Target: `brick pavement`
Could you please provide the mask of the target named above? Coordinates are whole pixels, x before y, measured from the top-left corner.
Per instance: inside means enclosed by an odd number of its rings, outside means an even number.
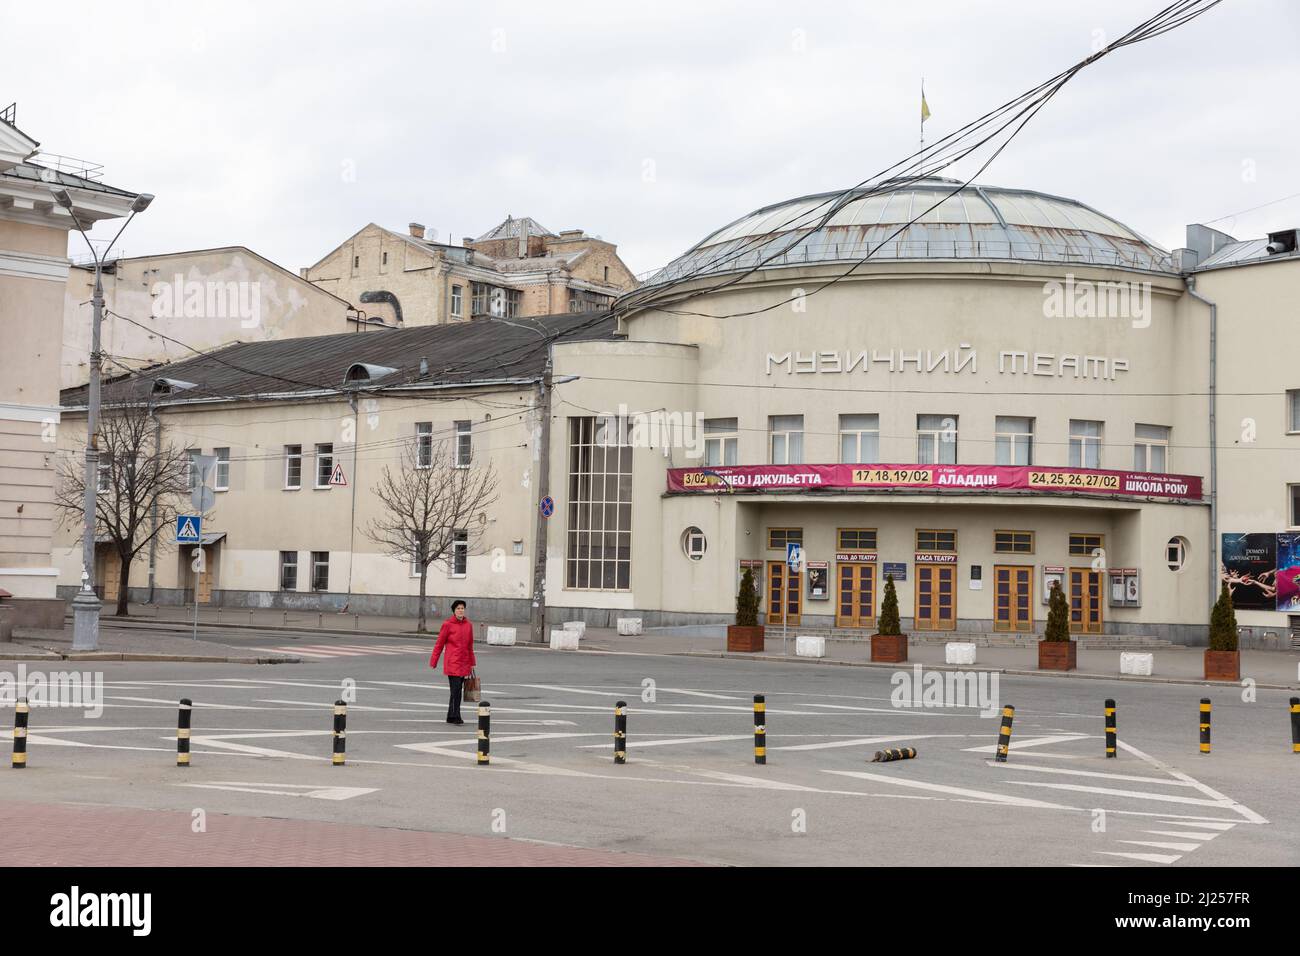
[[[186,812],[99,806],[0,801],[0,865],[40,867],[65,866],[312,866],[565,867],[662,867],[703,865],[691,861],[655,856],[535,843],[516,839],[285,819],[207,813],[206,832],[193,833],[191,813]]]

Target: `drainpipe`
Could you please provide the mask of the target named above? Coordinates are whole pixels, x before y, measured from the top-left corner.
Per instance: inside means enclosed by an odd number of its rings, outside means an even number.
[[[1210,586],[1209,599],[1211,607],[1218,597],[1219,551],[1217,492],[1217,304],[1198,292],[1195,287],[1195,277],[1189,274],[1185,279],[1189,295],[1209,307],[1209,404],[1208,413],[1210,468]]]

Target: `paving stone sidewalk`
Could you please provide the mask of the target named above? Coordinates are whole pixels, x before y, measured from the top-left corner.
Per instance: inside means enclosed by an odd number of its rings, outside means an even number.
[[[206,640],[197,640],[180,632],[115,626],[101,626],[97,652],[72,651],[72,627],[69,623],[63,630],[45,629],[15,629],[14,642],[0,643],[0,660],[137,661],[163,661],[231,663],[285,663],[297,660],[289,655],[275,655]]]

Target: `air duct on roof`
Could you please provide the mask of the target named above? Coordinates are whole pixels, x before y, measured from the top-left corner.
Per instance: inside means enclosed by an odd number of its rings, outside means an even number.
[[[356,362],[349,366],[345,374],[344,385],[361,385],[374,382],[397,372],[395,368],[360,362]]]
[[[1300,234],[1300,230],[1294,229],[1268,233],[1269,242],[1266,247],[1268,255],[1279,255],[1289,253],[1295,253],[1297,249],[1297,239]]]

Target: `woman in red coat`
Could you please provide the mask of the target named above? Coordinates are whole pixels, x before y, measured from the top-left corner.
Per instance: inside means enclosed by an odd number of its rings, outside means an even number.
[[[460,710],[464,680],[471,675],[476,664],[476,659],[473,648],[473,625],[467,618],[464,600],[455,600],[452,606],[453,615],[442,624],[429,665],[435,669],[445,649],[443,660],[443,672],[449,679],[450,697],[446,723],[464,725]]]

